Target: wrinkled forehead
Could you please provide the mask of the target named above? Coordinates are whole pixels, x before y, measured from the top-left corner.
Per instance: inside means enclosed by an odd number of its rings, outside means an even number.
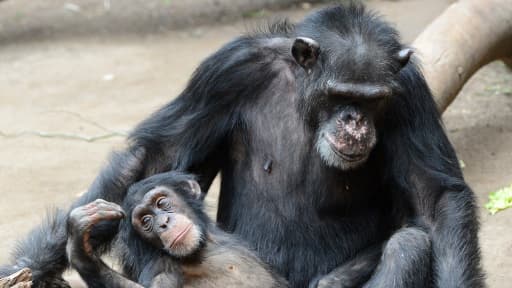
[[[347,37],[342,37],[333,32],[333,36],[323,40],[324,47],[321,46],[322,52],[324,71],[328,71],[332,74],[333,78],[346,80],[348,82],[385,82],[392,79],[396,71],[398,62],[394,57],[394,51],[388,47],[370,39],[365,39],[364,35],[354,34]]]
[[[142,205],[143,204],[149,204],[153,203],[159,198],[163,196],[172,197],[174,194],[173,190],[165,186],[160,185],[154,187],[145,193],[141,200]]]

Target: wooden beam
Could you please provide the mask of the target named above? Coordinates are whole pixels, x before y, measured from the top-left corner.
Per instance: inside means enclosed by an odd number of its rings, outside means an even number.
[[[413,44],[417,52],[417,56],[421,59],[424,74],[433,92],[437,104],[440,111],[444,111],[453,100],[466,82],[478,69],[494,60],[509,58],[507,63],[512,66],[512,24],[512,0],[460,0],[451,5],[420,34]]]

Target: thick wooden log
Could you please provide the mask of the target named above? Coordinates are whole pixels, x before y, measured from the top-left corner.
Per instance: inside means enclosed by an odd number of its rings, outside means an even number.
[[[478,69],[492,61],[502,59],[511,67],[512,63],[512,0],[461,0],[451,5],[420,34],[413,44],[422,63],[424,74],[433,92],[437,104],[440,111],[444,111],[453,100],[466,82]]]

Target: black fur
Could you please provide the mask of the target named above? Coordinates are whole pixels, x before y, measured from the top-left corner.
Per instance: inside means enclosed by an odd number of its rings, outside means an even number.
[[[142,122],[131,134],[128,151],[119,154],[75,207],[96,198],[121,203],[128,186],[140,179],[167,170],[187,171],[198,175],[203,190],[207,191],[215,175],[220,171],[223,175],[217,220],[223,228],[240,236],[254,246],[263,259],[289,280],[292,287],[307,287],[311,279],[327,273],[358,255],[364,249],[390,239],[391,246],[384,246],[380,265],[367,285],[372,286],[395,279],[394,287],[405,287],[414,280],[440,287],[483,287],[477,234],[478,226],[473,193],[465,183],[454,151],[445,134],[430,91],[413,59],[402,68],[399,60],[394,58],[403,47],[394,29],[358,4],[332,7],[315,12],[295,26],[284,24],[273,25],[269,32],[240,37],[227,44],[204,61],[195,72],[185,90],[173,101]],[[314,116],[331,107],[318,92],[329,79],[358,83],[367,82],[385,84],[394,90],[384,113],[376,115],[377,145],[364,165],[356,169],[345,171],[326,165],[315,148],[318,127],[323,123]],[[319,43],[321,51],[318,60],[309,73],[293,62],[287,40],[295,37],[308,37]],[[51,239],[57,245],[36,255],[17,254],[16,259],[32,258],[34,262],[42,256],[64,263],[61,238]],[[396,242],[420,252],[419,246],[432,245],[417,261],[387,252],[396,251]],[[405,226],[419,227],[427,233],[429,242],[415,234],[403,233],[394,238],[393,233]],[[30,267],[39,275],[56,272],[48,264],[45,268],[31,261]],[[129,172],[119,164],[132,157],[141,161]],[[395,265],[394,274],[382,273],[390,265]],[[271,173],[264,169],[269,160],[272,164]],[[143,151],[142,156],[134,156],[135,151]],[[29,240],[26,245],[41,245]]]
[[[66,218],[66,213],[60,209],[50,212],[39,228],[34,228],[23,241],[19,242],[12,255],[12,262],[17,263],[13,266],[8,266],[0,267],[0,278],[14,273],[20,270],[24,267],[30,267],[33,279],[38,279],[37,286],[41,288],[62,287],[69,287],[68,283],[62,279],[62,274],[69,266],[66,254],[66,241],[61,241],[61,239],[67,239]]]

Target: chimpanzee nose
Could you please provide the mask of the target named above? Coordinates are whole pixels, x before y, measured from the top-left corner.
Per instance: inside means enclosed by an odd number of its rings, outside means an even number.
[[[167,226],[170,220],[169,216],[163,216],[160,222],[159,227],[161,229],[167,229]]]
[[[353,121],[357,122],[361,121],[362,117],[362,115],[360,112],[353,109],[351,109],[343,111],[341,117],[344,122],[348,122]]]

